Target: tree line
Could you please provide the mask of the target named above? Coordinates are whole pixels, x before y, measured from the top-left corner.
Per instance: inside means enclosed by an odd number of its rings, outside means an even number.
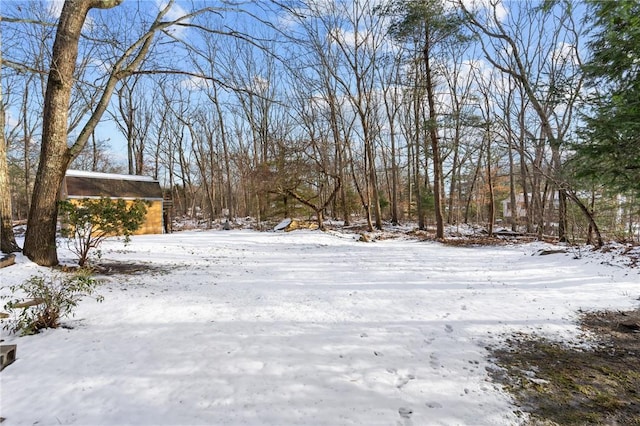
[[[23,252],[38,264],[56,265],[57,191],[67,168],[149,175],[159,179],[174,202],[175,214],[211,223],[222,218],[253,216],[261,221],[291,216],[313,217],[322,228],[327,217],[349,223],[364,218],[368,230],[381,229],[384,223],[415,222],[420,230],[434,229],[436,238],[443,238],[446,225],[482,224],[491,235],[497,223],[515,231],[602,246],[603,238],[638,239],[640,179],[638,128],[639,5],[634,1],[493,1],[472,3],[459,0],[378,1],[373,0],[229,2],[222,1],[188,4],[175,0],[158,7],[149,3],[114,0],[67,0],[56,14],[38,2],[11,3],[2,11],[1,94],[0,189],[3,252],[17,251],[11,220],[28,220]],[[123,162],[114,162],[114,142],[105,137],[110,134],[124,141]]]

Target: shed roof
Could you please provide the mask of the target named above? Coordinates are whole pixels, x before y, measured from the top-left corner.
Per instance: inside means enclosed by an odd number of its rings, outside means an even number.
[[[69,170],[66,174],[61,192],[61,195],[66,198],[80,198],[101,197],[138,199],[162,199],[163,195],[159,182],[149,177],[143,176],[125,175]]]

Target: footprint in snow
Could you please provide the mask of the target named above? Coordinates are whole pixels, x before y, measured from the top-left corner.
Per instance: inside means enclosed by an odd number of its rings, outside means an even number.
[[[453,332],[453,327],[451,325],[447,324],[446,326],[445,324],[445,331],[449,333]]]
[[[430,360],[429,363],[432,368],[436,369],[442,367],[440,364],[438,357],[435,353],[431,353],[429,356]]]
[[[398,411],[400,416],[403,418],[407,419],[411,419],[410,418],[413,413],[413,412],[410,408],[400,407]]]
[[[428,408],[437,409],[444,407],[441,404],[437,402],[427,402],[426,405]]]
[[[396,386],[398,389],[402,389],[410,381],[415,379],[415,375],[411,374],[406,374],[408,375],[402,375],[398,376],[398,378]]]

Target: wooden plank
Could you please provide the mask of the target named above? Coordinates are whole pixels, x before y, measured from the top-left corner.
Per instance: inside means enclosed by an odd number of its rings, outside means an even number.
[[[0,258],[0,268],[2,268],[15,264],[15,254],[7,254],[9,255],[5,255]]]
[[[45,299],[41,298],[34,298],[36,299],[27,300],[23,302],[17,303],[11,306],[14,308],[24,308],[34,306],[41,304],[45,302]]]
[[[0,345],[0,371],[4,369],[7,366],[14,362],[16,358],[17,345]]]

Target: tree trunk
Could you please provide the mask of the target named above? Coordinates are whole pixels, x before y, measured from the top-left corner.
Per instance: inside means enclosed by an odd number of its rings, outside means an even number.
[[[449,194],[447,218],[447,223],[451,225],[455,222],[457,223],[457,216],[454,220],[454,209],[457,210],[457,206],[454,207],[454,201],[458,182],[457,179],[459,164],[460,139],[461,123],[459,117],[456,121],[455,131],[453,141],[454,141],[453,152],[453,159],[451,169],[451,177],[449,189]]]
[[[12,205],[9,173],[7,161],[7,147],[5,137],[5,116],[4,103],[2,93],[2,87],[0,84],[0,252],[9,253],[21,251],[15,240],[12,223]],[[2,62],[1,39],[0,42],[0,77],[2,70]]]
[[[341,182],[346,182],[345,177],[345,168],[343,158],[344,152],[344,148],[340,141],[339,137],[336,141],[336,162],[337,174],[339,177]],[[350,226],[350,211],[348,207],[345,186],[346,185],[342,184],[339,192],[341,210],[344,226]]]
[[[416,212],[418,225],[418,229],[423,230],[427,229],[426,228],[424,206],[422,201],[423,195],[422,184],[420,176],[420,169],[421,165],[420,156],[420,140],[419,142],[420,132],[416,127],[416,138],[413,146],[414,156],[413,178],[414,184],[414,191],[416,207]],[[418,122],[416,122],[416,126],[418,126]]]
[[[529,194],[529,186],[527,180],[529,176],[526,161],[525,152],[525,134],[523,130],[525,126],[524,112],[520,112],[518,118],[518,123],[520,130],[518,143],[519,143],[518,151],[519,155],[520,177],[520,183],[522,188],[523,198],[523,205],[525,213],[525,225],[527,234],[531,234],[533,230],[532,211],[532,207]],[[531,196],[533,196],[533,188],[531,188]]]
[[[397,196],[398,190],[398,168],[396,156],[396,147],[395,136],[393,128],[393,123],[391,123],[391,132],[390,136],[391,148],[392,173],[391,196],[391,217],[392,223],[395,227],[399,224],[398,205],[398,200]]]
[[[117,6],[123,0],[67,0],[62,9],[53,46],[51,66],[47,82],[47,87],[44,100],[42,143],[39,163],[28,220],[23,253],[30,259],[41,266],[52,266],[58,264],[56,244],[57,204],[58,192],[68,166],[72,158],[72,154],[67,144],[67,134],[68,116],[73,78],[78,52],[78,45],[80,34],[89,10],[94,7],[107,8]]]
[[[590,202],[589,209],[590,214],[593,216],[595,209],[595,190],[594,188],[591,192]],[[592,245],[593,243],[593,226],[591,222],[589,222],[586,244]]]
[[[12,223],[12,210],[11,195],[8,169],[6,151],[6,144],[4,136],[4,112],[0,110],[0,202],[0,252],[9,253],[20,251],[20,247],[16,244]],[[0,96],[0,104],[2,103],[1,94]]]
[[[339,113],[332,87],[329,83],[324,83],[328,94],[329,120],[330,127],[335,146],[335,173],[339,178],[341,182],[346,182],[345,177],[344,154],[347,136],[344,137],[345,143],[343,144],[338,121],[339,117]],[[348,208],[345,187],[345,185],[341,185],[339,196],[339,201],[342,217],[344,222],[344,226],[350,226],[350,212]]]
[[[567,242],[567,197],[566,190],[561,187],[558,190],[558,238],[560,242]],[[560,172],[561,166],[560,149],[559,144],[552,140],[552,161],[554,178],[560,181]]]
[[[29,80],[25,86],[25,91],[23,101],[22,110],[21,112],[23,116],[23,136],[24,158],[23,162],[24,166],[24,195],[26,202],[25,204],[28,208],[30,204],[31,188],[31,170],[32,168],[30,152],[32,135],[32,130],[29,125],[28,120],[28,116],[29,84]]]
[[[365,142],[367,153],[369,160],[368,166],[369,168],[369,179],[370,191],[371,191],[369,199],[370,207],[369,211],[371,211],[371,207],[373,207],[373,213],[375,217],[375,228],[378,230],[382,230],[381,210],[380,205],[378,184],[375,163],[374,149],[372,148],[373,141],[369,140],[368,142]]]
[[[471,183],[468,190],[468,193],[465,204],[464,217],[464,223],[467,224],[469,223],[469,217],[471,202],[473,195],[475,186],[481,170],[482,164],[482,160],[484,153],[484,144],[482,144],[479,151],[477,163]]]
[[[514,232],[518,231],[519,219],[519,215],[517,203],[517,199],[515,178],[516,170],[514,158],[514,150],[517,150],[514,139],[514,132],[512,126],[512,120],[509,114],[506,119],[507,145],[509,165],[509,187],[510,219],[511,230]],[[509,76],[509,91],[507,97],[506,109],[510,109],[514,107],[513,100],[513,95],[512,80]],[[505,211],[502,215],[506,215]],[[523,185],[523,192],[525,187]]]
[[[421,99],[418,82],[418,68],[416,67],[415,85],[413,89],[413,109],[414,121],[413,125],[415,133],[414,132],[413,144],[409,143],[409,150],[411,150],[411,146],[413,146],[413,177],[417,219],[418,225],[418,229],[422,230],[426,229],[424,209],[424,206],[422,202],[422,186],[420,176],[421,161],[420,157],[421,155],[420,146],[421,148],[420,138],[422,134],[421,129],[421,114],[420,110],[421,104]]]
[[[565,191],[567,197],[576,204],[588,220],[590,228],[592,229],[596,236],[596,248],[600,248],[604,245],[601,233],[597,224],[595,220],[593,212],[586,206],[582,202],[574,191],[568,190],[570,191]]]
[[[509,143],[508,147],[509,169],[509,186],[510,218],[511,230],[515,232],[518,230],[519,216],[517,202],[515,182],[515,175],[516,171],[515,168],[513,151],[512,142],[511,130],[508,130],[508,137]]]
[[[368,142],[365,141],[364,162],[364,183],[366,199],[365,198],[364,205],[367,223],[367,228],[368,232],[373,232],[374,229],[372,220],[371,207],[373,195],[372,192],[372,184],[370,180],[371,176],[369,173],[369,163],[371,159],[369,155]],[[355,173],[354,178],[355,180]]]
[[[228,218],[234,218],[236,214],[233,199],[232,179],[231,172],[231,160],[229,150],[229,144],[227,136],[227,132],[222,111],[218,99],[217,85],[214,85],[214,92],[215,100],[214,104],[216,109],[216,113],[220,132],[220,136],[223,148],[225,177],[226,203],[226,207],[228,210]]]
[[[487,134],[487,155],[486,157],[487,165],[486,169],[487,173],[487,182],[489,191],[488,220],[488,236],[493,237],[495,218],[495,195],[493,179],[492,175],[491,162],[491,143],[490,134]]]
[[[430,59],[429,55],[430,51],[429,34],[427,34],[425,47],[423,52],[425,62],[426,86],[429,111],[429,122],[428,124],[432,150],[433,176],[434,183],[433,187],[435,216],[436,222],[436,239],[444,239],[444,221],[442,209],[442,197],[441,193],[442,185],[442,165],[436,119],[436,104],[434,89],[434,83],[432,80],[432,73]]]
[[[558,221],[558,234],[559,242],[568,242],[567,231],[568,226],[567,213],[567,197],[566,190],[560,189],[558,192]]]

